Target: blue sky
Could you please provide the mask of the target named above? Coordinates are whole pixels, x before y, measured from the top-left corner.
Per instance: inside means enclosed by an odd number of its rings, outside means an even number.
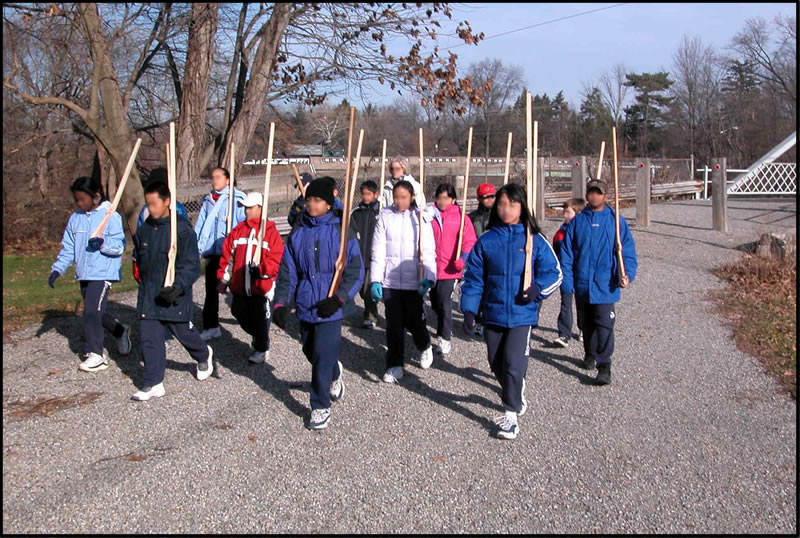
[[[524,78],[532,93],[554,95],[562,89],[567,100],[574,105],[579,105],[584,82],[594,81],[603,72],[622,61],[631,72],[669,71],[672,65],[672,56],[684,35],[701,37],[703,43],[721,51],[743,27],[747,19],[760,16],[770,21],[778,14],[795,15],[797,3],[629,3],[588,14],[485,40],[477,46],[461,46],[451,49],[458,54],[459,64],[464,69],[471,63],[487,58],[500,58],[506,63],[522,66]],[[524,27],[616,4],[610,3],[590,3],[457,4],[453,16],[452,27],[462,20],[468,20],[476,33],[484,32],[487,37]],[[384,87],[382,97],[376,94],[372,102],[383,104],[391,102],[397,95]],[[456,38],[441,37],[440,48],[459,44]]]

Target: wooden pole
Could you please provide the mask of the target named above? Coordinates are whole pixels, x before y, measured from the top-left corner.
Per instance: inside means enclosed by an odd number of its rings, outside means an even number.
[[[275,123],[271,121],[268,143],[268,150],[267,161],[263,194],[263,202],[261,220],[258,236],[259,239],[256,248],[254,259],[256,263],[260,263],[262,254],[262,247],[264,239],[268,212],[269,193],[271,178],[271,171],[274,142]]]
[[[129,176],[133,166],[141,144],[142,139],[138,138],[136,143],[130,156],[120,183],[118,184],[115,196],[104,218],[91,236],[93,238],[99,237],[103,234],[108,222],[110,218],[116,210],[120,201]]]
[[[304,199],[305,197],[305,186],[303,183],[298,171],[297,167],[293,162],[292,165],[295,177],[297,182],[298,188]]]
[[[418,207],[419,211],[418,226],[418,246],[419,268],[419,279],[421,282],[424,278],[424,255],[422,245],[422,215],[423,207]],[[423,140],[423,129],[419,127],[419,148],[420,170],[419,178],[420,186],[420,191],[424,194],[424,163]]]
[[[597,172],[596,179],[601,179],[602,170],[604,153],[605,144],[605,140],[601,142],[601,147],[599,157]]]
[[[508,183],[509,174],[510,170],[511,152],[512,146],[512,132],[509,132],[508,135],[507,149],[505,169],[504,176],[504,185]]]
[[[341,281],[344,265],[346,258],[347,231],[344,226],[347,207],[344,206],[340,232],[340,242],[339,251],[335,265],[335,272],[329,290],[328,297],[332,297],[336,292]],[[345,203],[349,205],[348,200],[351,200],[350,183],[352,164],[352,140],[355,123],[355,107],[351,107],[348,136],[348,142],[346,163],[345,186]]]
[[[227,235],[229,234],[232,228],[234,205],[234,186],[235,164],[235,143],[231,142],[230,174],[229,189],[228,210],[226,224]]]
[[[622,252],[622,248],[620,236],[619,203],[619,190],[618,167],[617,140],[616,127],[612,127],[612,133],[614,176],[614,185],[615,189],[614,200],[615,224],[615,239],[616,253],[618,264],[618,278],[621,283],[626,277]]]
[[[532,204],[529,209],[534,215],[534,217],[539,217],[541,216],[536,214],[537,203],[537,199],[539,195],[538,182],[539,184],[538,169],[538,121],[533,121],[533,139],[532,174],[532,185],[531,189],[532,193]]]
[[[714,231],[728,232],[727,215],[727,185],[726,181],[727,175],[727,162],[726,158],[714,158],[712,162],[711,177],[712,175],[712,226]]]
[[[364,134],[364,129],[360,129],[353,172],[350,189],[349,207],[352,207],[353,198],[356,192],[357,180],[358,175]],[[350,216],[349,210],[346,214],[347,229],[349,230]],[[346,204],[342,204],[346,207],[348,207]]]
[[[463,234],[466,212],[466,202],[468,190],[469,178],[469,170],[471,158],[471,150],[473,134],[473,128],[470,126],[468,137],[466,167],[463,190],[463,200],[458,240],[456,255],[456,259],[460,259],[463,239]]]
[[[382,150],[381,162],[380,167],[380,179],[379,192],[382,193],[383,191],[385,179],[385,167],[386,153],[387,143],[386,139],[383,139]],[[379,205],[380,209],[383,209],[382,202],[384,196],[379,196]]]
[[[527,159],[526,168],[526,186],[527,202],[529,210],[533,214],[533,161],[533,144],[535,137],[533,137],[532,112],[532,98],[530,92],[526,93],[526,155]],[[532,265],[531,260],[533,239],[531,233],[529,223],[524,223],[526,230],[525,260],[523,280],[523,292],[530,288],[532,279]]]
[[[164,287],[169,287],[174,284],[175,276],[175,263],[177,252],[177,214],[176,171],[175,123],[171,121],[169,125],[170,129],[169,133],[170,139],[169,145],[168,172],[168,185],[170,192],[170,245],[168,253],[168,265],[164,283]]]

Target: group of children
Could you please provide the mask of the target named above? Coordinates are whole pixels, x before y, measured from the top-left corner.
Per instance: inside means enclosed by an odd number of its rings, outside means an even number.
[[[560,288],[562,301],[557,345],[567,346],[571,333],[573,296],[584,347],[583,368],[598,367],[597,383],[608,384],[613,350],[614,304],[636,273],[636,250],[627,224],[620,216],[622,253],[628,277],[617,280],[614,213],[607,205],[606,183],[592,179],[587,185],[587,205],[575,198],[565,204],[565,221],[551,245],[540,232],[536,217],[527,206],[524,187],[511,183],[497,190],[490,183],[478,186],[479,207],[464,220],[463,236],[459,237],[462,214],[452,184],[438,185],[433,203],[426,205],[420,184],[410,176],[404,158],[393,158],[389,164],[390,177],[381,188],[371,179],[360,184],[361,202],[353,211],[347,239],[341,242],[342,212],[332,177],[304,178],[305,195],[293,205],[293,228],[284,243],[273,223],[266,219],[264,234],[260,237],[262,193],[230,192],[228,171],[219,167],[212,171],[212,191],[205,197],[194,230],[185,216],[178,215],[174,284],[164,286],[170,240],[170,192],[163,178],[152,179],[145,187],[146,216],[134,234],[134,277],[140,285],[137,304],[144,369],[143,386],[132,398],[141,401],[164,395],[165,338],[170,332],[197,362],[197,379],[206,379],[214,371],[213,349],[205,342],[219,336],[218,294],[232,293],[231,313],[252,338],[249,362],[262,363],[269,358],[271,322],[284,330],[293,307],[299,320],[303,353],[312,366],[310,429],[325,429],[331,420],[331,403],[344,397],[343,365],[339,360],[342,321],[353,308],[356,293],[364,300],[363,328],[374,328],[378,319],[377,302],[384,301],[387,351],[383,382],[399,383],[405,368],[404,331],[411,333],[423,370],[433,365],[434,347],[444,356],[452,350],[452,319],[454,286],[460,281],[464,334],[484,336],[490,368],[500,384],[505,414],[497,420],[497,437],[511,439],[519,433],[518,417],[526,412],[525,385],[531,329],[537,327],[540,302]],[[71,216],[49,281],[50,287],[74,260],[84,299],[85,357],[79,368],[89,372],[107,368],[108,360],[103,351],[103,328],[114,334],[121,354],[130,353],[130,328],[105,313],[105,297],[112,282],[119,281],[125,241],[120,215],[113,214],[101,238],[88,239],[110,206],[102,197],[99,181],[79,177],[71,187],[78,210]],[[206,259],[203,333],[192,325],[192,285],[200,276],[200,258]],[[437,320],[435,344],[428,331],[423,301],[427,291]],[[345,245],[344,268],[336,286],[332,286],[341,243]],[[530,286],[525,289],[526,245],[531,242]],[[229,195],[236,202],[230,231],[226,231]]]

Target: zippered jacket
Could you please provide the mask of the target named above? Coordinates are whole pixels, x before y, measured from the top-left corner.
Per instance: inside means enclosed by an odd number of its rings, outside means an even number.
[[[436,246],[437,280],[458,279],[462,278],[462,272],[456,270],[454,265],[457,247],[461,217],[461,208],[454,203],[442,213],[436,205],[432,204],[426,208],[426,212],[432,213],[432,228]],[[472,249],[476,241],[476,236],[471,220],[465,217],[464,224],[464,232],[461,257],[465,259]]]
[[[260,217],[257,219],[249,219],[237,225],[225,239],[216,279],[228,284],[231,292],[239,295],[254,296],[266,296],[271,300],[274,295],[274,284],[277,278],[284,249],[283,243],[274,222],[267,220],[264,235],[259,263],[260,278],[253,280],[249,269],[251,261],[255,259],[258,242],[257,238],[261,221]]]
[[[419,210],[412,208],[401,212],[393,204],[380,212],[377,220],[371,255],[371,270],[370,277],[372,282],[379,282],[386,288],[402,290],[417,290],[419,281]],[[422,211],[422,244],[424,272],[424,279],[436,282],[436,253],[432,229],[425,212]]]
[[[194,228],[196,234],[199,252],[202,257],[220,256],[222,252],[222,245],[227,234],[227,217],[229,201],[229,185],[220,192],[219,198],[215,202],[211,193],[205,194]],[[234,188],[234,211],[231,229],[246,219],[244,208],[238,204],[247,197],[244,192]]]

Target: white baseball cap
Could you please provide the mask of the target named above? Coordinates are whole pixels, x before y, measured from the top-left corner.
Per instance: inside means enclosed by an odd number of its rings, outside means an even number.
[[[246,207],[252,207],[257,205],[263,207],[263,197],[262,193],[258,192],[250,192],[243,201],[239,202],[240,205]]]

